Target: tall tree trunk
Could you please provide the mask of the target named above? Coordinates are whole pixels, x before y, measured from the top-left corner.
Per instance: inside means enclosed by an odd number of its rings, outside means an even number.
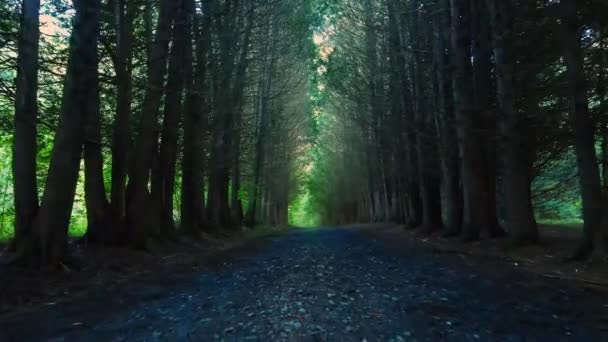
[[[267,137],[269,126],[271,93],[274,77],[278,38],[278,23],[276,19],[270,22],[268,28],[268,39],[270,39],[270,46],[266,52],[268,57],[264,61],[264,72],[262,76],[262,80],[258,85],[258,105],[259,125],[257,131],[258,133],[256,138],[253,183],[250,190],[248,208],[246,216],[246,224],[253,227],[256,223],[256,216],[258,204],[258,200],[260,196],[260,181],[262,177],[262,171],[266,158],[265,151],[267,144]]]
[[[407,24],[409,20],[406,13],[408,12],[401,6],[398,0],[396,4],[395,18],[398,22],[400,41],[400,51],[399,55],[403,56],[405,64],[409,67],[400,73],[403,93],[402,98],[404,126],[406,127],[405,137],[406,183],[405,191],[406,195],[406,203],[407,213],[406,226],[412,228],[420,226],[422,222],[422,204],[419,172],[417,150],[417,140],[414,122],[414,89],[411,83],[414,73],[411,67],[413,62],[404,57],[409,55],[406,49],[408,43],[407,34],[408,28]]]
[[[232,5],[237,3],[213,1],[214,8],[212,12],[214,16],[213,22],[217,33],[217,49],[214,73],[213,110],[211,149],[211,158],[209,178],[209,196],[207,210],[210,225],[215,229],[228,226],[230,222],[230,214],[228,192],[229,182],[231,135],[233,113],[231,109],[232,102],[230,90],[235,66],[235,47],[237,40],[235,29],[232,24],[236,22],[237,13]]]
[[[436,162],[438,156],[437,152],[436,137],[426,86],[428,78],[423,69],[423,65],[427,62],[423,57],[421,51],[425,47],[422,43],[427,42],[426,27],[422,26],[425,22],[421,18],[426,13],[420,13],[419,2],[415,0],[412,4],[413,16],[411,20],[410,33],[411,45],[414,50],[413,62],[414,106],[415,128],[417,136],[417,149],[420,185],[422,201],[422,218],[421,227],[427,233],[442,229],[442,216],[439,172]]]
[[[484,154],[481,140],[475,126],[480,119],[476,114],[473,96],[473,72],[471,62],[470,4],[468,0],[451,0],[452,26],[452,44],[454,60],[453,87],[460,152],[462,157],[462,176],[464,205],[463,226],[463,239],[468,241],[479,239],[481,229],[493,224],[488,214],[492,210],[488,205],[491,201],[488,197],[484,159]]]
[[[113,225],[122,227],[126,214],[126,179],[128,168],[128,157],[131,146],[131,132],[130,128],[132,93],[132,71],[133,37],[133,23],[135,16],[135,8],[133,0],[127,4],[125,0],[115,0],[115,17],[117,36],[116,70],[117,86],[117,94],[116,117],[114,124],[112,143],[112,162],[111,203],[113,218]],[[119,233],[117,228],[114,233]]]
[[[34,217],[38,210],[38,194],[36,168],[37,138],[37,125],[38,107],[37,99],[38,91],[38,74],[39,40],[40,36],[39,25],[39,18],[40,0],[23,0],[18,42],[18,52],[15,109],[15,126],[13,148],[13,170],[15,217],[15,246],[20,246],[28,243],[21,240],[30,236]]]
[[[173,215],[175,180],[178,145],[178,127],[181,120],[183,108],[182,101],[184,86],[185,42],[190,25],[190,15],[186,13],[183,0],[174,24],[173,39],[169,64],[169,74],[166,89],[166,94],[159,156],[158,173],[159,180],[153,184],[152,194],[160,215],[160,232],[164,237],[175,233],[175,225]]]
[[[111,231],[114,227],[111,217],[110,205],[106,196],[104,181],[101,130],[101,119],[99,89],[99,81],[96,77],[90,80],[88,95],[89,97],[85,105],[86,115],[85,130],[84,153],[85,179],[85,198],[87,214],[87,232],[85,237],[86,241],[104,243],[113,243],[116,235]],[[97,75],[97,69],[89,70]]]
[[[530,173],[532,161],[530,142],[532,132],[524,114],[516,108],[515,80],[516,74],[516,59],[514,45],[515,34],[514,19],[511,14],[515,12],[515,4],[510,0],[487,0],[493,27],[494,57],[496,66],[497,90],[501,121],[502,133],[504,140],[504,169],[503,173],[504,199],[504,204],[506,215],[506,224],[512,239],[518,243],[537,243],[539,238],[531,200],[531,177]]]
[[[446,215],[445,220],[446,236],[456,236],[460,234],[462,229],[463,209],[463,201],[460,180],[460,164],[457,137],[454,131],[454,112],[453,93],[450,72],[450,59],[451,55],[450,42],[450,29],[449,0],[440,0],[441,13],[437,23],[434,51],[436,64],[436,78],[438,86],[437,103],[439,115],[437,127],[440,137],[441,168],[445,195]]]
[[[405,62],[403,57],[401,51],[398,21],[396,17],[397,7],[392,0],[385,1],[388,15],[390,71],[390,85],[391,113],[393,125],[392,134],[394,137],[392,142],[393,146],[393,161],[392,178],[393,182],[392,187],[392,217],[395,222],[401,224],[405,223],[405,215],[402,195],[404,190],[406,177],[403,173],[407,166],[402,149],[405,143],[405,134],[403,134],[403,114],[405,105],[403,95],[403,83],[401,79]]]
[[[483,177],[478,180],[486,199],[484,208],[487,222],[482,228],[486,229],[490,237],[497,237],[504,236],[506,232],[499,226],[497,208],[497,138],[498,134],[497,127],[497,121],[494,104],[495,100],[495,94],[492,90],[492,39],[488,11],[485,0],[473,0],[471,4],[472,30],[471,34],[473,42],[472,51],[474,82],[474,99],[476,120],[472,122],[474,134],[478,136],[483,154],[483,163],[479,172]]]
[[[200,28],[195,24],[189,32],[189,36],[196,28],[196,66],[194,65],[192,43],[191,39],[186,35],[186,58],[185,67],[186,99],[184,107],[184,136],[182,164],[182,189],[181,228],[191,234],[196,234],[206,227],[206,217],[204,205],[204,131],[206,126],[207,114],[206,106],[203,100],[206,93],[205,82],[209,40],[208,36],[208,20],[205,16]],[[186,0],[188,15],[195,13],[195,7],[194,0]]]
[[[97,43],[99,28],[99,1],[74,0],[76,13],[73,23],[73,29],[70,40],[70,49],[62,102],[60,121],[56,134],[45,188],[41,206],[35,219],[33,235],[33,246],[27,248],[29,261],[41,266],[57,266],[64,258],[67,252],[67,236],[78,176],[84,139],[85,125],[88,111],[91,107],[91,99],[95,98],[98,68]]]
[[[580,258],[589,257],[595,248],[607,246],[598,246],[606,237],[605,227],[601,224],[604,216],[601,189],[601,183],[595,149],[595,126],[589,111],[589,107],[586,82],[584,71],[584,58],[581,43],[581,26],[578,21],[579,5],[576,0],[564,0],[560,3],[562,14],[564,59],[566,64],[570,99],[570,110],[574,135],[574,143],[577,159],[583,206],[583,216],[584,222],[583,239],[575,257]]]
[[[134,154],[129,172],[129,181],[127,191],[127,225],[129,229],[128,238],[133,245],[140,248],[146,248],[146,233],[159,223],[149,210],[153,205],[148,188],[153,161],[155,154],[156,138],[155,134],[166,70],[167,58],[172,25],[177,5],[175,0],[161,0],[159,14],[154,41],[151,51],[147,81],[147,86],[142,106],[138,137],[135,145]]]
[[[251,39],[254,10],[254,3],[249,1],[248,10],[245,16],[249,17],[242,40],[239,43],[241,47],[237,60],[235,76],[235,80],[231,92],[232,103],[231,110],[233,114],[233,121],[231,124],[231,137],[229,146],[232,156],[231,164],[232,174],[231,180],[232,186],[232,196],[230,210],[231,210],[229,227],[238,228],[242,222],[243,211],[241,202],[238,198],[238,193],[240,189],[240,148],[242,113],[245,85],[246,87],[246,75],[250,60],[248,57],[249,51],[249,44]]]
[[[262,167],[264,161],[266,126],[266,119],[269,113],[267,113],[267,103],[263,102],[268,100],[264,90],[265,89],[266,81],[260,81],[257,87],[256,102],[256,106],[255,110],[257,115],[256,120],[257,124],[255,142],[255,152],[253,171],[253,182],[249,191],[249,199],[245,222],[246,225],[253,227],[256,223],[256,218],[260,194],[259,190]],[[264,73],[269,76],[267,72]],[[262,77],[266,79],[268,77]]]
[[[599,99],[599,115],[602,119],[600,121],[600,132],[602,140],[601,147],[602,154],[601,158],[602,170],[602,190],[605,196],[608,195],[608,43],[605,43],[608,32],[608,28],[601,33],[601,37],[604,37],[604,43],[600,43],[601,55],[599,65],[600,69],[598,77],[598,82],[596,88],[596,92]]]
[[[241,158],[241,132],[242,118],[240,114],[236,115],[235,131],[232,168],[231,210],[232,221],[235,226],[240,227],[243,219],[243,211],[239,195],[241,183],[240,156]]]

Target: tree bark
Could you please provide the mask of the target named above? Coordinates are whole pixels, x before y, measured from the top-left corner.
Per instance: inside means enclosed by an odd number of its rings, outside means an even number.
[[[15,106],[15,126],[13,148],[13,173],[15,216],[15,238],[14,242],[17,247],[28,243],[22,240],[30,235],[34,218],[38,210],[37,167],[36,163],[37,147],[37,127],[38,105],[37,101],[38,91],[38,74],[39,40],[40,36],[39,25],[39,18],[40,0],[23,0],[18,42],[18,51]]]
[[[94,73],[95,77],[91,79],[88,85],[89,89],[85,105],[86,115],[85,130],[84,153],[85,179],[85,201],[87,213],[87,231],[85,237],[86,241],[101,243],[115,243],[116,234],[111,230],[115,228],[111,218],[110,205],[106,196],[104,181],[101,130],[101,119],[99,89],[99,81],[97,77],[97,62],[94,69],[88,70]]]
[[[127,5],[126,0],[115,0],[115,17],[117,36],[116,76],[117,82],[117,94],[116,117],[114,124],[112,143],[112,170],[111,193],[111,203],[114,225],[123,226],[126,214],[126,179],[128,168],[128,157],[131,146],[131,132],[130,128],[132,93],[132,71],[133,37],[133,24],[136,8],[131,0]]]
[[[204,134],[207,118],[207,107],[204,102],[206,86],[205,82],[207,62],[207,54],[209,49],[208,26],[208,17],[204,16],[200,28],[195,24],[188,34],[192,35],[194,29],[197,29],[196,39],[196,64],[194,66],[192,41],[186,36],[186,60],[185,64],[186,92],[186,98],[184,112],[184,136],[182,164],[182,187],[181,228],[193,236],[205,228],[206,222],[206,217],[204,205]],[[194,14],[194,0],[186,0],[188,15]]]
[[[216,66],[217,70],[214,97],[214,115],[209,186],[208,214],[210,223],[214,228],[229,227],[231,222],[229,195],[230,174],[234,139],[233,135],[235,112],[239,100],[233,96],[239,91],[238,87],[242,85],[243,80],[239,78],[240,68],[247,60],[239,58],[247,53],[249,46],[243,42],[248,41],[251,30],[252,17],[244,29],[235,26],[245,15],[237,3],[226,2],[222,4],[218,3],[214,13],[216,17],[214,21],[217,31],[223,33],[218,36],[218,58]]]
[[[99,1],[76,0],[74,4],[76,10],[70,42],[69,56],[64,88],[60,121],[56,134],[45,188],[41,206],[35,219],[33,235],[33,245],[28,248],[28,260],[36,265],[55,267],[66,257],[68,230],[78,176],[84,139],[85,122],[91,101],[95,96],[98,69],[97,42],[99,30]]]
[[[419,172],[417,150],[417,139],[414,122],[414,90],[411,81],[413,77],[412,62],[404,57],[408,55],[406,48],[408,44],[407,37],[408,24],[407,12],[400,4],[400,2],[396,2],[396,10],[395,17],[398,22],[400,41],[400,51],[399,55],[403,56],[404,62],[409,68],[406,67],[401,74],[402,91],[403,119],[405,123],[405,146],[404,151],[406,163],[405,175],[406,213],[406,227],[410,228],[419,227],[422,223],[422,204]]]
[[[446,215],[445,220],[446,236],[457,236],[462,232],[463,204],[462,191],[460,183],[460,165],[457,136],[453,128],[455,119],[454,112],[453,93],[450,74],[451,53],[450,42],[450,29],[449,0],[441,0],[440,5],[441,13],[438,18],[434,49],[436,65],[436,78],[438,86],[437,101],[439,115],[437,123],[440,139],[441,168],[445,197]]]
[[[154,156],[156,155],[155,146],[157,120],[162,96],[162,92],[166,71],[167,58],[172,25],[177,5],[174,0],[162,0],[160,3],[159,16],[153,45],[151,49],[147,79],[147,86],[142,106],[138,137],[134,149],[134,155],[129,172],[129,181],[127,191],[127,226],[129,230],[128,238],[135,247],[146,248],[146,235],[152,228],[158,224],[158,220],[151,213],[149,209],[154,206],[148,189]]]
[[[486,211],[486,223],[482,228],[486,229],[489,237],[500,237],[506,234],[499,224],[497,209],[498,204],[497,183],[497,139],[498,135],[495,105],[495,94],[492,90],[493,85],[492,68],[492,34],[490,25],[488,9],[484,0],[473,0],[471,4],[472,30],[472,51],[474,82],[474,99],[476,120],[472,122],[474,134],[478,136],[483,157],[483,162],[479,171],[483,177],[478,180],[486,199],[482,208],[477,209]]]
[[[269,127],[270,106],[272,85],[273,84],[277,50],[276,46],[278,42],[278,24],[276,20],[271,20],[268,27],[267,35],[270,40],[270,45],[267,52],[269,57],[264,60],[264,70],[263,79],[258,85],[258,103],[259,125],[257,131],[258,133],[256,138],[253,183],[250,190],[248,208],[246,215],[246,225],[253,226],[257,223],[256,218],[258,202],[260,195],[260,183],[262,176],[262,172],[266,157],[265,151],[267,143],[266,141]]]
[[[183,111],[182,102],[184,87],[184,73],[186,37],[189,37],[188,31],[190,26],[190,15],[186,13],[183,0],[176,18],[173,31],[173,39],[169,64],[169,74],[165,94],[166,94],[159,156],[158,173],[158,182],[153,182],[152,194],[160,215],[160,234],[165,237],[175,233],[175,224],[173,216],[175,180],[178,145],[178,127],[181,120]]]
[[[583,217],[584,221],[583,238],[575,257],[581,259],[589,257],[596,248],[601,247],[602,242],[606,243],[606,231],[602,224],[603,218],[603,202],[601,192],[601,184],[595,147],[595,126],[589,111],[587,88],[584,71],[584,58],[581,43],[581,26],[578,21],[577,17],[580,7],[576,0],[561,0],[561,9],[563,32],[562,37],[569,89],[570,107],[574,137],[574,143],[577,159],[583,206]]]
[[[463,218],[463,237],[464,241],[478,240],[480,236],[480,231],[493,224],[488,214],[492,210],[487,205],[492,202],[488,197],[487,185],[485,181],[486,175],[484,161],[483,143],[475,129],[475,125],[480,119],[476,113],[473,95],[473,71],[471,63],[471,54],[470,5],[468,0],[451,0],[452,26],[452,45],[454,61],[453,79],[452,77],[460,153],[462,157],[462,176],[464,205]]]
[[[413,1],[412,6],[413,13],[410,29],[410,43],[414,50],[412,65],[413,69],[414,99],[414,125],[417,138],[416,150],[418,158],[419,175],[422,204],[422,218],[421,227],[426,234],[443,228],[442,217],[439,169],[437,163],[438,152],[436,142],[436,135],[427,92],[424,85],[427,84],[428,77],[423,68],[427,61],[423,57],[421,52],[424,47],[422,43],[427,41],[424,22],[421,18],[425,14],[420,12],[418,1]]]
[[[531,200],[531,177],[530,173],[532,160],[530,141],[532,133],[524,114],[516,106],[515,79],[516,75],[516,59],[514,47],[515,31],[513,14],[515,10],[515,4],[510,0],[487,0],[493,27],[494,56],[496,67],[497,89],[504,150],[503,155],[505,167],[503,171],[504,201],[507,228],[513,240],[518,244],[527,243],[538,243],[539,237]]]
[[[243,219],[243,211],[239,197],[241,182],[240,158],[241,156],[241,132],[242,118],[240,114],[236,114],[235,131],[235,137],[233,152],[232,172],[231,183],[231,211],[232,223],[239,228]]]

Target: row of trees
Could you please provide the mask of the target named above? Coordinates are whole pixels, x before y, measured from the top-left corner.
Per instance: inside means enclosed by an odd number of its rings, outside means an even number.
[[[13,245],[19,261],[36,266],[58,265],[67,254],[68,233],[81,165],[84,169],[84,190],[87,224],[85,239],[90,242],[109,244],[125,244],[144,249],[149,238],[170,238],[180,231],[196,236],[201,232],[261,223],[286,224],[288,203],[293,193],[293,171],[307,125],[308,70],[312,45],[311,36],[312,4],[286,0],[132,0],[77,0],[52,4],[42,1],[43,10],[51,17],[65,19],[55,28],[41,32],[41,0],[22,0],[3,5],[3,9],[21,20],[2,22],[8,33],[0,49],[12,57],[3,62],[3,74],[16,70],[16,83],[1,95],[14,101],[14,124],[7,132],[14,132],[13,162],[15,230]],[[46,135],[53,135],[48,170],[40,162],[40,145]],[[70,32],[69,41],[58,39],[45,43],[45,35],[59,35],[62,29]],[[61,59],[40,48],[51,44]],[[57,82],[40,83],[50,73]]]
[[[322,63],[328,70],[324,78],[328,93],[325,108],[336,115],[330,126],[334,142],[328,150],[325,168],[336,169],[335,177],[325,183],[332,189],[317,194],[318,207],[328,223],[393,220],[431,232],[444,229],[446,236],[460,236],[467,241],[479,239],[482,233],[493,238],[508,234],[516,243],[534,243],[540,240],[533,206],[561,189],[538,186],[534,181],[574,150],[583,207],[584,237],[576,256],[585,258],[599,242],[608,241],[608,232],[603,222],[602,184],[608,184],[608,174],[600,162],[608,155],[606,111],[607,100],[606,83],[608,48],[606,5],[603,1],[427,0],[339,0],[326,26],[334,52]]]

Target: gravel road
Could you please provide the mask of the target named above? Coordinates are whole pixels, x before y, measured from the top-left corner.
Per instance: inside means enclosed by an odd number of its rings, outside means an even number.
[[[49,306],[46,310],[25,314],[0,322],[0,340],[15,341],[278,341],[608,341],[608,330],[602,330],[608,316],[608,298],[598,293],[585,291],[520,271],[505,262],[464,259],[454,254],[439,254],[416,245],[396,246],[354,229],[342,228],[291,230],[287,235],[273,238],[254,251],[230,258],[213,267],[187,274],[169,275],[152,282],[133,283],[123,290],[113,293],[101,292],[68,304]]]

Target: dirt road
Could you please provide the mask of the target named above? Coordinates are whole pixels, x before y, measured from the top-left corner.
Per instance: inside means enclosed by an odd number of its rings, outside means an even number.
[[[97,293],[86,299],[7,319],[0,323],[0,340],[19,341],[55,340],[59,341],[276,341],[608,341],[608,331],[602,329],[608,307],[608,297],[522,272],[508,264],[496,261],[493,272],[487,272],[488,262],[464,259],[454,254],[436,254],[415,244],[396,247],[357,230],[344,228],[295,230],[274,239],[259,250],[233,258],[220,265],[197,273],[170,275],[153,282],[134,283],[115,293]]]

